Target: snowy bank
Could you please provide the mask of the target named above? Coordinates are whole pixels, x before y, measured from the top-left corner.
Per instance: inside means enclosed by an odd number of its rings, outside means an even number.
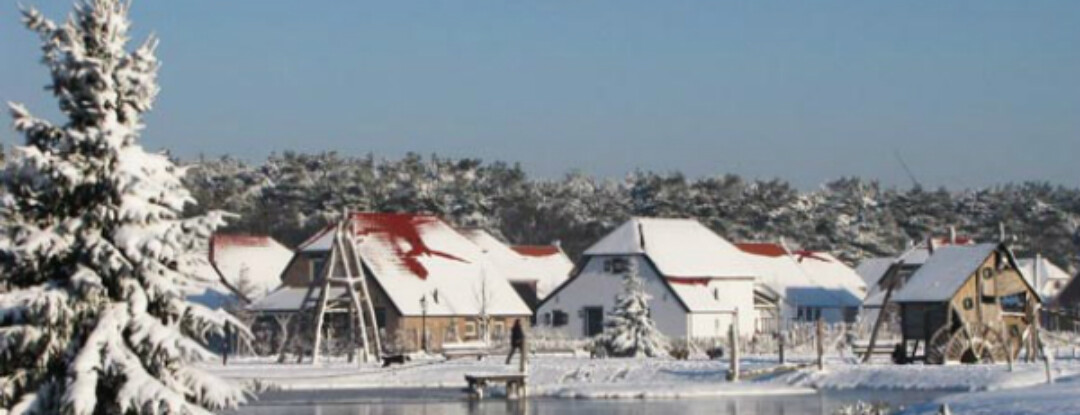
[[[587,399],[666,398],[687,398],[712,396],[798,394],[814,393],[812,389],[778,382],[758,381],[727,382],[726,377],[728,367],[725,362],[705,360],[680,361],[668,359],[592,359],[576,357],[536,357],[529,362],[529,391],[532,396]],[[518,361],[508,366],[498,355],[482,361],[467,359],[445,361],[441,360],[409,362],[405,365],[383,369],[375,365],[360,365],[341,362],[312,365],[279,364],[265,360],[241,360],[226,366],[206,366],[207,370],[232,381],[245,383],[256,382],[271,388],[286,390],[314,390],[396,388],[463,388],[465,374],[515,373]],[[773,366],[775,361],[748,359],[743,364],[743,370]]]

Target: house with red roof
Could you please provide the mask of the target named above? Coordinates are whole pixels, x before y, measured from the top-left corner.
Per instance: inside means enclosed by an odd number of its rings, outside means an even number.
[[[485,254],[507,277],[514,288],[526,303],[533,309],[568,277],[574,265],[558,245],[542,245],[514,246],[508,245],[486,231],[481,229],[465,229],[460,232],[483,250]]]
[[[828,322],[853,322],[857,318],[862,298],[866,292],[865,284],[852,269],[835,257],[825,252],[805,251],[794,251],[780,243],[737,243],[737,247],[748,255],[748,260],[758,272],[760,282],[779,295],[780,313],[783,320],[808,321],[822,319]]]
[[[733,323],[738,320],[741,335],[748,336],[753,333],[755,325],[755,286],[756,272],[746,260],[746,255],[733,245],[697,221],[690,219],[633,218],[618,227],[587,249],[573,274],[541,303],[537,310],[537,325],[560,331],[573,338],[591,337],[603,332],[605,320],[614,307],[616,296],[622,292],[624,276],[632,269],[636,269],[651,300],[649,305],[651,315],[658,329],[671,338],[724,338]]]
[[[532,311],[515,292],[504,272],[492,262],[482,249],[444,221],[434,216],[390,213],[357,213],[349,215],[347,229],[355,234],[355,249],[363,269],[380,332],[387,339],[404,339],[408,348],[416,349],[422,344],[421,338],[426,332],[429,348],[438,351],[444,343],[479,339],[483,326],[488,326],[492,337],[497,338],[508,332],[514,320],[531,318]],[[268,313],[293,313],[298,310],[309,286],[325,269],[334,237],[335,226],[329,226],[301,244],[282,275],[283,287],[251,306],[252,310]],[[331,315],[328,321],[331,326],[348,320]],[[329,294],[332,299],[347,295],[341,288]],[[342,272],[343,266],[335,266],[335,272]]]

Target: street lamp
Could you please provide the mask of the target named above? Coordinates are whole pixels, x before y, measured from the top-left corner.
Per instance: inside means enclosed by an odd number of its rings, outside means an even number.
[[[423,350],[426,354],[428,351],[427,330],[426,321],[427,307],[427,303],[426,294],[420,298],[420,305],[422,313],[422,337],[421,341]]]

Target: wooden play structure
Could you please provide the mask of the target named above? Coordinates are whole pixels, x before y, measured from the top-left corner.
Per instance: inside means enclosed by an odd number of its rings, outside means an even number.
[[[1010,362],[1018,356],[1022,349],[1027,348],[1029,357],[1037,355],[1038,341],[1038,309],[1041,300],[1033,288],[1022,276],[1012,253],[1003,242],[964,246],[945,246],[940,248],[893,293],[889,293],[886,301],[898,304],[904,351],[910,353],[907,360],[922,360],[929,364],[999,362]]]
[[[299,330],[294,330],[285,342],[293,347],[282,349],[279,361],[285,361],[287,350],[292,349],[297,356],[297,363],[301,362],[306,355],[310,355],[313,363],[318,362],[324,339],[324,324],[330,314],[346,314],[348,322],[345,334],[349,361],[353,361],[358,353],[361,362],[378,361],[381,357],[381,347],[376,318],[362,263],[356,249],[356,232],[351,227],[352,221],[342,219],[335,227],[329,256],[321,273],[312,280],[294,318],[300,319]],[[344,218],[350,218],[347,211]]]

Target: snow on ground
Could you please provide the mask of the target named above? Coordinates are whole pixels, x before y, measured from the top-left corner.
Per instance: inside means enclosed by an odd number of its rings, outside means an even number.
[[[813,393],[813,389],[791,386],[783,383],[746,381],[737,383],[726,382],[727,367],[726,362],[705,360],[678,361],[669,359],[592,359],[581,357],[539,356],[530,360],[529,385],[530,395],[571,398],[679,398],[705,396]],[[207,366],[209,370],[218,375],[237,382],[257,381],[272,388],[291,390],[360,389],[373,388],[464,388],[466,374],[517,373],[518,361],[506,366],[502,356],[493,356],[481,361],[471,359],[415,361],[385,369],[372,365],[351,365],[343,362],[315,365],[278,364],[270,360],[238,360],[228,366]],[[775,361],[747,359],[742,362],[743,370],[773,366]]]
[[[766,375],[734,383],[726,381],[727,361],[654,359],[590,359],[586,357],[539,356],[530,360],[529,383],[530,395],[544,397],[605,399],[626,398],[681,398],[812,393],[816,390],[889,391],[955,391],[959,393],[942,398],[940,402],[949,402],[955,413],[1080,413],[1080,360],[1066,359],[1053,362],[1057,385],[1046,386],[1041,363],[1017,363],[1012,373],[1005,365],[902,366],[880,363],[860,365],[836,359],[827,359],[826,371],[820,373],[813,367],[775,375]],[[342,361],[319,364],[277,364],[271,359],[238,359],[224,367],[217,365],[205,367],[215,374],[237,382],[257,382],[264,386],[294,391],[346,389],[401,388],[464,388],[466,374],[516,373],[518,361],[506,366],[502,356],[493,356],[482,361],[463,359],[447,361],[440,359],[418,360],[384,369],[374,364],[349,364]],[[775,358],[750,356],[741,361],[742,373],[777,366]],[[933,403],[913,408],[915,414],[932,413],[941,403]],[[805,363],[812,359],[800,356],[789,360]],[[495,388],[494,395],[502,395],[501,388]]]
[[[1044,366],[1040,363],[1017,363],[1011,373],[1006,364],[966,365],[903,365],[881,364],[860,365],[829,360],[825,372],[805,370],[776,377],[774,381],[784,382],[792,385],[831,390],[865,389],[961,391],[979,391],[1015,388],[1035,385],[1045,382]],[[1053,372],[1057,378],[1080,374],[1080,361],[1072,360],[1054,361]]]
[[[938,414],[942,404],[947,404],[953,414],[994,415],[1080,414],[1080,378],[1074,377],[1063,379],[1052,385],[1043,384],[1024,388],[949,395],[938,399],[930,403],[913,406],[902,414]]]

